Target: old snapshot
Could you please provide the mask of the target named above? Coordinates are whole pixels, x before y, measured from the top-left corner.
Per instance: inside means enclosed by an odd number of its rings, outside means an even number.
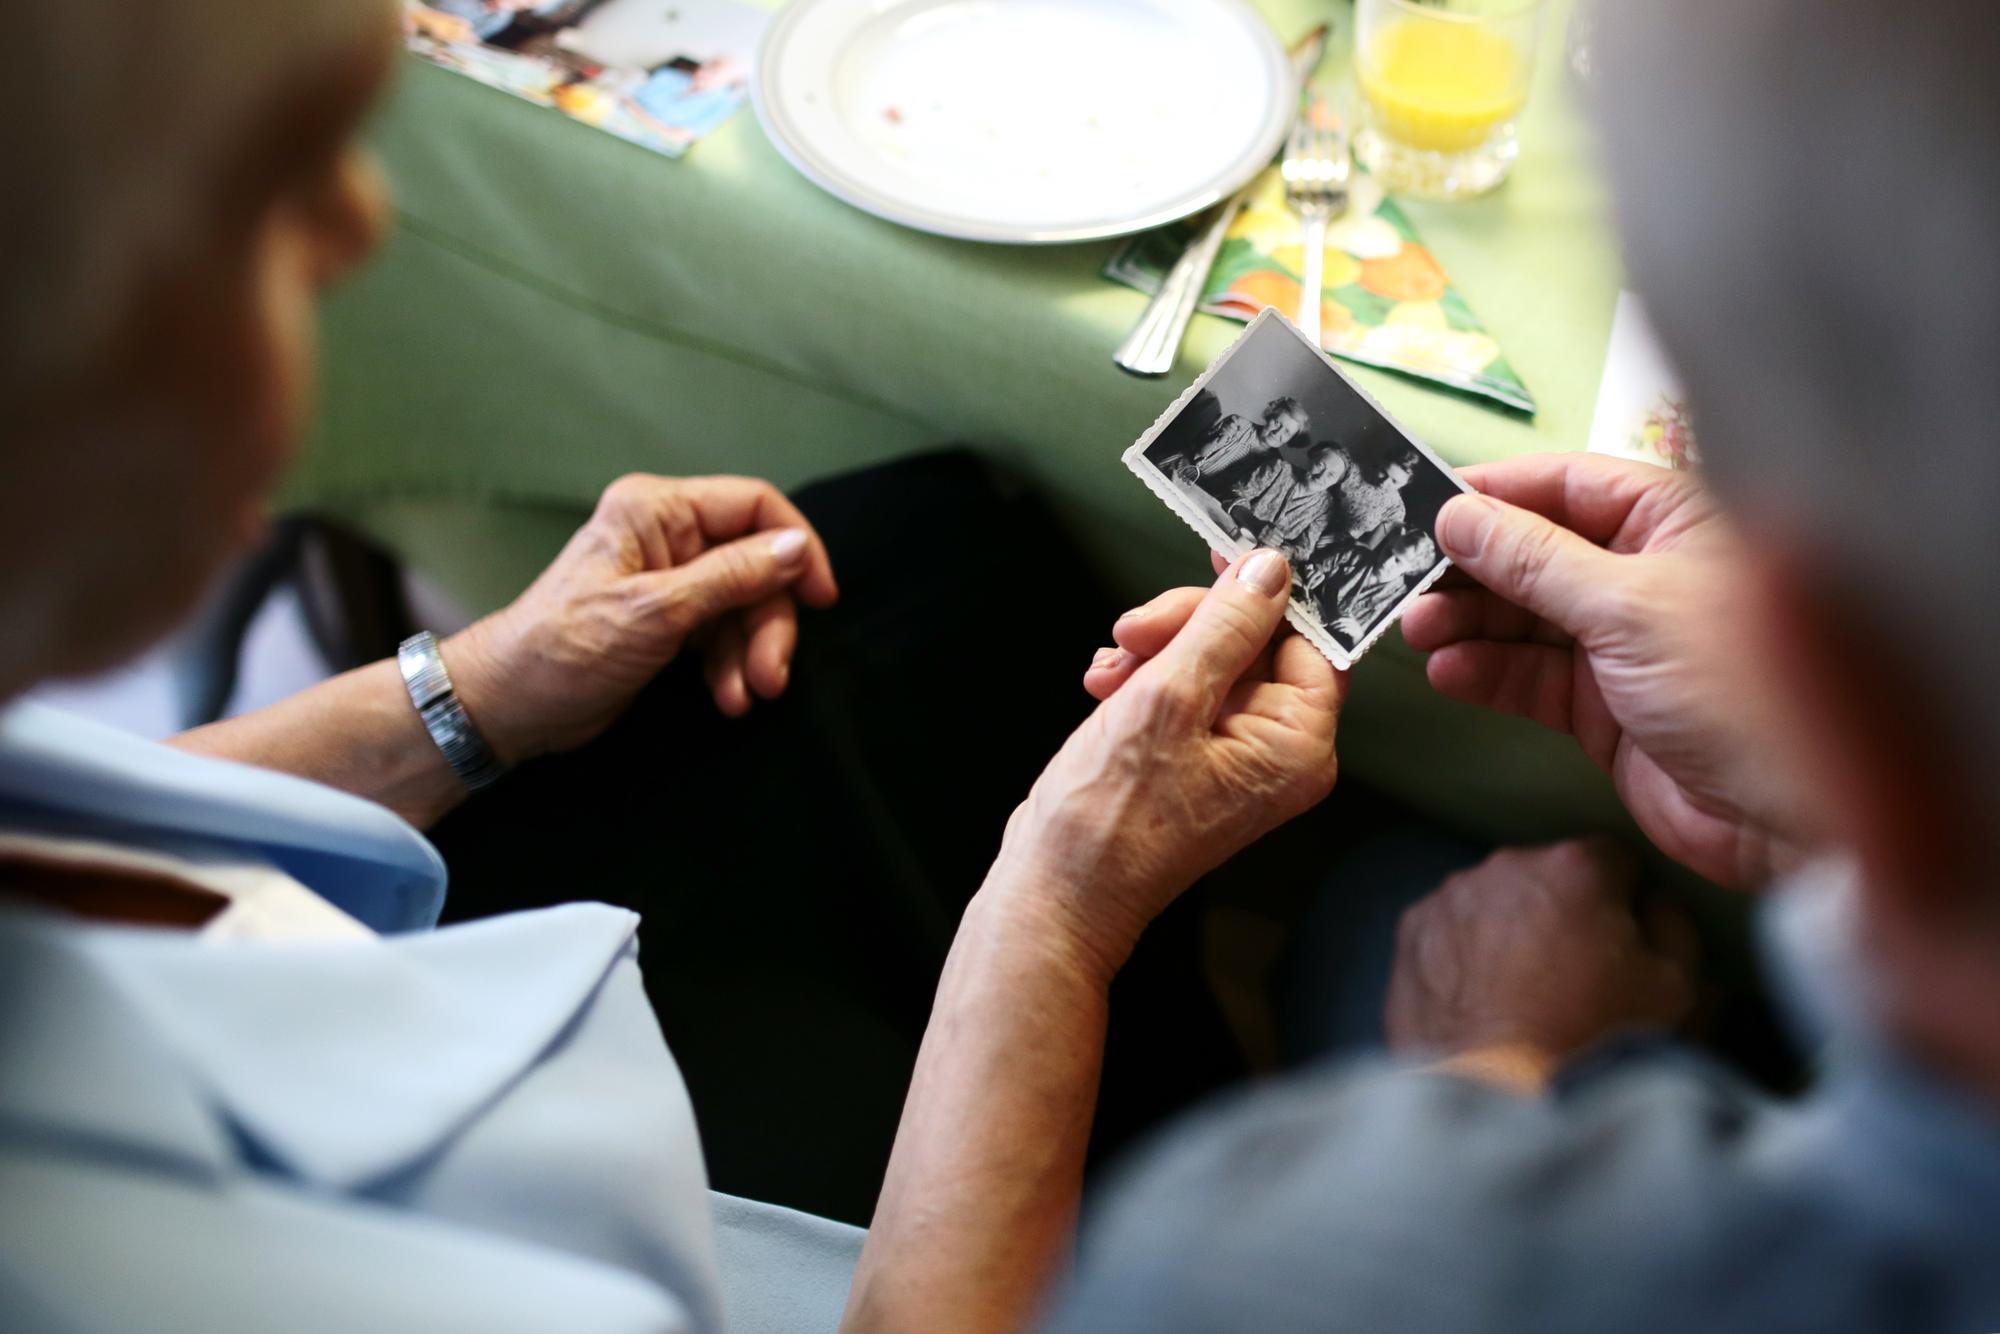
[[[1448,466],[1394,423],[1281,316],[1268,308],[1124,457],[1128,467],[1219,552],[1232,557],[1260,544],[1283,551],[1293,566],[1294,584],[1288,619],[1335,663],[1347,668],[1447,566],[1432,537],[1438,512],[1449,497],[1466,488]]]

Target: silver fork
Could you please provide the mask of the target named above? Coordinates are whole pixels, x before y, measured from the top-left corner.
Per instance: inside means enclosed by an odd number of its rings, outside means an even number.
[[[1317,348],[1321,337],[1320,311],[1323,291],[1323,252],[1329,219],[1345,210],[1351,166],[1346,132],[1322,94],[1314,92],[1293,128],[1280,166],[1288,205],[1302,218],[1304,271],[1296,323]]]

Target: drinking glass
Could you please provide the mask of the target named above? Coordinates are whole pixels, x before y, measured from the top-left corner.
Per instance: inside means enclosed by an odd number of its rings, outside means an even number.
[[[1389,190],[1434,199],[1464,198],[1489,191],[1506,178],[1518,153],[1515,121],[1526,99],[1545,0],[1357,0],[1355,68],[1360,97],[1360,121],[1355,138],[1356,156]]]

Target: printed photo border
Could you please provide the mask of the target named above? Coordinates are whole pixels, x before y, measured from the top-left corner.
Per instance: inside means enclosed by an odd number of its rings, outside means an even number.
[[[1146,451],[1191,402],[1268,323],[1276,323],[1316,355],[1328,373],[1337,377],[1462,492],[1474,493],[1453,468],[1406,429],[1371,396],[1340,369],[1331,358],[1274,308],[1267,307],[1248,324],[1236,340],[1179,395],[1122,457],[1127,468],[1214,550],[1233,560],[1253,548],[1250,540],[1226,534],[1181,493],[1181,489],[1146,457]],[[1342,648],[1319,619],[1316,608],[1296,593],[1300,587],[1295,570],[1294,593],[1286,609],[1287,620],[1340,670],[1350,669],[1401,616],[1415,599],[1431,588],[1451,566],[1449,559],[1440,555],[1438,562],[1364,636],[1351,653]]]

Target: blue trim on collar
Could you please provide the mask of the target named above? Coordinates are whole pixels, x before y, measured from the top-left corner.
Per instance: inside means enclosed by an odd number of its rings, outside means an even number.
[[[41,705],[17,704],[0,714],[0,809],[31,825],[41,816],[116,842],[117,829],[144,829],[183,838],[212,839],[252,848],[346,912],[382,934],[418,930],[434,926],[443,903],[447,875],[440,855],[421,834],[383,806],[300,778],[175,750]]]

